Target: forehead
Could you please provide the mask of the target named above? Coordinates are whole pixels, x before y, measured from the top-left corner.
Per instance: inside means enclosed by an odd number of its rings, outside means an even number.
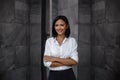
[[[65,23],[65,21],[61,19],[58,19],[55,23],[55,24],[60,23]]]

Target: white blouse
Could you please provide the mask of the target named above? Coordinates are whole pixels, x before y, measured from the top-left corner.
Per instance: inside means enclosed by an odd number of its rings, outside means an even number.
[[[59,45],[59,44],[56,39],[57,38],[52,37],[50,39],[49,37],[46,41],[45,49],[44,54],[44,55],[57,57],[62,58],[69,58],[69,57],[73,59],[77,62],[78,62],[78,56],[77,47],[77,43],[75,39],[71,37],[67,38],[64,39],[61,45]],[[65,70],[70,68],[73,66],[63,66],[55,67],[51,67],[49,66],[53,63],[51,62],[45,62],[44,60],[44,65],[50,69],[51,70],[55,70],[56,71],[61,70]]]

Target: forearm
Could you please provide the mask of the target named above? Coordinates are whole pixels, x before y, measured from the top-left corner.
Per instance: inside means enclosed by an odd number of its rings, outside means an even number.
[[[52,67],[56,67],[63,66],[65,65],[58,62],[54,61],[56,62],[51,62],[53,63],[49,66]]]
[[[70,58],[60,58],[48,56],[44,56],[44,60],[52,62],[54,64],[51,66],[63,66],[64,65],[69,66],[76,65],[78,63],[76,61]]]
[[[78,63],[76,61],[70,58],[58,58],[57,61],[62,64],[68,66],[76,65]]]
[[[58,62],[58,65],[60,63],[64,65],[69,66],[76,65],[78,63],[76,61],[70,58],[60,58],[48,56],[44,56],[44,60],[52,62]]]

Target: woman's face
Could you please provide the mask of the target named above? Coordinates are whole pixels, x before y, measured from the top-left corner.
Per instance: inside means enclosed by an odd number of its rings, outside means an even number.
[[[67,24],[61,19],[60,19],[56,21],[55,26],[55,31],[56,31],[58,35],[65,35],[65,33],[67,28]]]

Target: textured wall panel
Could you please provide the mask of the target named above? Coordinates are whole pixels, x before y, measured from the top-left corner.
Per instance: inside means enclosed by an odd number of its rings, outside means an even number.
[[[0,22],[14,22],[15,19],[14,15],[15,5],[15,0],[1,0],[0,3]]]

